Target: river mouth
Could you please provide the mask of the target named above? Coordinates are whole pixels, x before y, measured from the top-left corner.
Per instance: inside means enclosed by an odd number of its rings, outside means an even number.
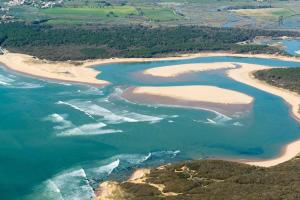
[[[5,199],[58,199],[74,199],[78,197],[84,200],[90,198],[93,194],[93,189],[103,180],[125,179],[136,168],[147,166],[158,166],[165,163],[189,159],[214,158],[228,158],[263,159],[272,157],[280,153],[282,146],[294,140],[299,139],[299,125],[289,114],[288,107],[280,98],[234,81],[225,76],[224,70],[194,74],[192,80],[187,76],[182,79],[163,82],[148,80],[144,82],[140,77],[134,78],[134,74],[138,73],[147,68],[185,63],[206,62],[220,62],[224,61],[266,64],[273,66],[286,66],[290,67],[299,66],[300,63],[275,60],[248,58],[210,57],[186,60],[154,62],[150,63],[116,64],[98,67],[102,70],[101,79],[110,81],[112,85],[105,87],[91,86],[40,80],[24,76],[2,69],[0,73],[1,119],[0,126],[2,149],[0,154],[1,166],[1,184],[6,186],[0,190],[1,196]],[[171,99],[159,99],[149,96],[138,97],[126,96],[126,88],[149,84],[157,86],[198,84],[203,85],[211,85],[243,92],[255,98],[254,102],[250,105],[237,106],[231,107],[201,103],[189,102],[190,106],[205,107],[205,110],[194,109],[181,107],[165,107],[156,104],[169,104]],[[141,103],[136,104],[123,99],[122,94],[126,98],[131,98]],[[184,106],[179,100],[176,104]],[[221,115],[213,111],[219,111]]]

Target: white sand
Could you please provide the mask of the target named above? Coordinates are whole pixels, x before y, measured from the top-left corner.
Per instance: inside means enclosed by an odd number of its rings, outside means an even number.
[[[221,88],[213,86],[206,86],[194,85],[192,86],[177,86],[155,87],[138,87],[134,88],[132,92],[135,94],[143,94],[161,96],[168,97],[181,100],[189,101],[208,102],[212,103],[229,104],[250,104],[253,100],[253,98],[245,94],[235,91]]]
[[[222,69],[235,68],[235,66],[233,63],[223,62],[217,62],[215,63],[201,63],[185,64],[179,65],[167,66],[152,68],[148,69],[143,72],[144,74],[159,77],[166,77],[166,78],[179,76],[180,75],[188,73],[206,71]]]

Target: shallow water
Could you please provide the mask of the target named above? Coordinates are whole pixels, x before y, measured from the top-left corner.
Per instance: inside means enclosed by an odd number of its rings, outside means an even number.
[[[283,40],[283,42],[282,42],[285,47],[285,51],[291,55],[296,56],[300,56],[300,54],[296,52],[299,51],[300,51],[300,40]]]
[[[66,199],[90,199],[93,194],[92,190],[101,181],[109,179],[123,179],[135,168],[143,166],[155,166],[168,162],[173,162],[185,159],[199,159],[209,157],[244,158],[269,158],[278,154],[282,146],[300,137],[300,126],[289,114],[288,106],[278,97],[234,81],[224,76],[224,70],[198,73],[164,81],[157,79],[143,79],[138,74],[141,70],[152,67],[188,63],[230,61],[263,64],[274,66],[300,67],[300,63],[266,59],[223,57],[209,57],[184,60],[143,63],[112,64],[98,67],[102,72],[99,78],[107,80],[114,84],[104,88],[98,88],[90,86],[50,82],[19,75],[4,69],[0,69],[0,139],[1,143],[0,160],[0,193],[1,199]],[[147,85],[188,85],[191,84],[207,84],[240,91],[255,97],[252,112],[237,113],[234,117],[203,110],[173,107],[160,107],[153,105],[141,105],[130,103],[120,97],[122,90],[130,86]]]

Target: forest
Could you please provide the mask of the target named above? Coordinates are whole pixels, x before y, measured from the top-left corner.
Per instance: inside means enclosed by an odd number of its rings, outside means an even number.
[[[286,89],[296,92],[300,95],[300,68],[272,68],[274,69],[260,70],[254,73],[254,76],[260,80],[264,81],[272,85]]]
[[[52,60],[78,60],[100,58],[123,57],[159,57],[167,55],[173,55],[177,53],[191,53],[203,51],[230,51],[238,53],[284,53],[280,49],[263,45],[238,45],[237,43],[242,41],[254,39],[257,36],[271,36],[275,37],[282,36],[299,36],[300,32],[278,31],[255,30],[234,28],[223,28],[192,26],[158,27],[154,28],[141,26],[124,26],[84,27],[76,26],[60,27],[47,25],[16,23],[9,23],[5,24],[0,24],[0,45],[10,51],[15,52],[29,54],[40,58]]]

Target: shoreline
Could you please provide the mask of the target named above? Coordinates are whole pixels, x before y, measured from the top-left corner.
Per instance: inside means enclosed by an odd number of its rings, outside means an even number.
[[[299,111],[300,99],[300,95],[294,92],[281,88],[273,86],[257,79],[253,75],[254,72],[258,70],[268,69],[272,68],[267,66],[248,64],[240,64],[241,66],[240,68],[232,69],[227,71],[227,76],[234,80],[242,83],[256,88],[265,92],[270,93],[283,99],[285,103],[287,103],[289,107],[291,116],[300,123],[300,115]],[[264,167],[269,167],[274,166],[287,161],[297,156],[300,152],[300,139],[294,141],[289,143],[283,147],[282,146],[281,153],[277,156],[271,159],[257,160],[248,160],[244,161],[240,160],[236,160],[236,161],[252,165]]]
[[[206,57],[218,57],[222,56],[229,57],[248,57],[255,58],[274,59],[286,61],[300,62],[300,57],[284,56],[280,55],[258,54],[238,54],[227,52],[205,52],[189,54],[180,54],[167,57],[153,58],[121,58],[99,59],[79,61],[54,61],[42,60],[30,55],[15,53],[6,52],[6,53],[0,56],[0,62],[5,67],[13,71],[23,74],[35,77],[58,81],[62,81],[76,83],[97,85],[104,86],[110,84],[110,82],[95,78],[102,72],[93,68],[93,67],[107,64],[120,63],[154,62],[159,61],[180,60],[197,58]]]
[[[14,53],[5,53],[4,55],[0,55],[0,63],[8,69],[19,73],[34,77],[50,80],[93,85],[102,86],[110,84],[108,81],[102,80],[96,78],[102,71],[95,70],[93,67],[106,64],[119,63],[151,62],[157,61],[178,60],[205,57],[215,57],[219,56],[238,57],[246,57],[257,58],[274,59],[287,61],[300,62],[300,57],[291,57],[279,55],[255,54],[237,54],[222,52],[215,52],[217,53],[210,52],[204,53],[186,54],[180,54],[176,57],[154,58],[119,58],[103,59],[80,61],[67,61],[63,62],[57,61],[51,61],[41,60],[32,56]],[[239,68],[229,69],[227,73],[229,77],[235,80],[283,98],[290,107],[292,116],[300,122],[300,113],[298,113],[298,104],[293,101],[295,98],[300,100],[300,96],[290,91],[272,86],[251,77],[251,73],[257,70],[268,68],[271,68],[265,66],[253,64],[237,63],[242,66]],[[277,157],[266,160],[256,160],[244,162],[251,165],[264,166],[269,166],[268,163],[273,162],[272,166],[287,161],[299,153],[294,151],[291,155],[291,149],[296,149],[295,144],[300,150],[300,140],[297,140],[288,144],[282,148],[282,153]],[[72,77],[68,76],[71,69],[71,76],[73,72],[78,77]],[[43,74],[44,70],[49,73]]]

